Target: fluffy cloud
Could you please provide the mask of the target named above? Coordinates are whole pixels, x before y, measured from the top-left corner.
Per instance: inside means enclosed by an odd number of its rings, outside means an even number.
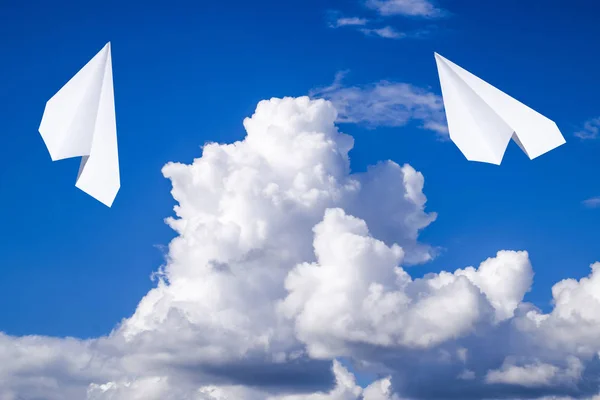
[[[172,193],[178,204],[175,210],[177,217],[166,220],[180,235],[170,244],[168,264],[160,273],[160,282],[140,303],[134,315],[123,322],[113,335],[122,338],[123,346],[137,350],[127,355],[128,367],[134,372],[142,366],[160,372],[167,366],[181,370],[193,369],[202,376],[194,383],[203,384],[215,376],[242,384],[261,379],[265,385],[303,379],[316,386],[327,385],[329,361],[309,361],[302,345],[293,335],[293,323],[278,314],[275,304],[286,296],[284,282],[289,272],[295,265],[315,259],[312,243],[312,230],[330,207],[342,207],[368,217],[368,206],[375,203],[390,213],[384,218],[372,217],[373,228],[389,241],[403,244],[409,260],[416,264],[432,258],[432,249],[417,242],[418,232],[434,220],[436,215],[424,212],[423,177],[409,166],[401,167],[393,163],[384,163],[362,174],[350,175],[348,153],[353,144],[352,138],[339,132],[334,124],[337,114],[332,104],[323,100],[312,101],[305,97],[297,99],[273,99],[259,103],[254,115],[243,122],[248,136],[242,141],[227,145],[209,144],[204,147],[202,156],[191,165],[171,163],[162,170],[173,183]],[[255,377],[257,368],[263,376]],[[382,200],[382,193],[390,196]]]
[[[486,382],[491,383],[504,383],[529,387],[550,386],[564,384],[571,384],[577,382],[581,377],[583,366],[580,360],[574,357],[568,357],[568,366],[563,370],[553,364],[542,363],[538,361],[532,364],[526,364],[522,366],[516,365],[514,360],[506,360],[502,367],[498,370],[489,371],[486,376]]]
[[[61,339],[37,336],[13,337],[0,333],[0,399],[5,400],[37,399],[54,400],[85,398],[85,388],[90,382],[110,379],[122,371],[119,365],[119,360],[115,357],[118,353],[111,344],[102,339],[84,341],[72,338]]]
[[[403,126],[412,121],[417,121],[423,129],[431,130],[446,138],[447,132],[442,98],[433,93],[406,83],[384,81],[362,86],[344,86],[342,81],[346,73],[342,71],[336,75],[335,81],[330,86],[313,90],[310,94],[314,97],[327,99],[333,103],[338,111],[339,115],[338,121],[342,123],[357,123],[364,124],[369,127],[386,126],[396,127]]]
[[[402,248],[396,245],[390,247],[370,236],[364,221],[348,216],[341,209],[327,210],[323,222],[316,226],[314,243],[317,263],[299,265],[287,278],[286,287],[290,294],[282,304],[282,309],[286,316],[296,318],[296,331],[299,338],[307,344],[310,355],[315,358],[327,358],[352,355],[347,343],[365,343],[375,346],[428,348],[465,335],[475,330],[476,325],[484,320],[491,320],[493,314],[498,321],[510,318],[530,285],[532,273],[526,253],[502,252],[494,259],[486,260],[477,271],[472,268],[434,275],[414,281],[399,265],[404,255]]]
[[[106,337],[89,340],[0,336],[0,399],[185,400],[399,400],[399,393],[411,399],[450,398],[589,398],[598,391],[600,339],[600,263],[592,266],[590,275],[578,281],[567,279],[553,286],[554,309],[545,314],[522,300],[533,282],[533,269],[526,251],[502,251],[476,266],[411,278],[408,267],[434,258],[435,250],[418,240],[420,231],[432,223],[437,216],[425,210],[424,177],[412,167],[385,161],[359,174],[350,174],[351,137],[338,131],[335,122],[339,115],[331,102],[303,97],[261,101],[252,117],[243,121],[248,136],[233,144],[206,144],[201,157],[190,164],[168,163],[162,173],[172,181],[176,215],[166,221],[179,234],[170,244],[166,265],[158,273],[158,284],[141,300],[134,314],[124,320]],[[344,357],[358,370],[380,377],[366,388],[359,387],[354,376],[336,360]]]
[[[600,294],[600,263],[596,263],[591,266],[591,273],[587,276],[578,281],[574,279],[566,279],[554,285],[552,289],[552,293],[554,308],[550,314],[544,314],[535,309],[529,310],[520,318],[516,322],[520,331],[526,333],[531,341],[541,341],[545,346],[558,352],[557,356],[564,357],[565,353],[585,358],[595,358],[600,351]]]
[[[215,354],[221,361],[225,356],[234,358],[252,351],[271,350],[279,345],[286,349],[290,344],[285,327],[274,312],[273,303],[285,295],[283,283],[290,269],[297,263],[313,260],[312,229],[322,218],[327,208],[339,206],[359,212],[375,202],[404,221],[393,228],[385,218],[376,219],[373,224],[390,239],[411,249],[409,256],[416,260],[425,260],[431,257],[429,249],[417,243],[417,233],[436,217],[423,212],[425,200],[419,193],[421,176],[408,166],[403,169],[391,163],[357,176],[349,175],[348,151],[352,148],[352,138],[338,132],[335,127],[336,111],[329,102],[287,98],[261,102],[254,116],[244,122],[248,135],[244,141],[229,145],[208,144],[204,147],[203,156],[191,165],[168,164],[163,171],[173,182],[173,195],[179,204],[175,210],[178,218],[167,221],[180,235],[170,245],[169,262],[163,272],[164,280],[142,300],[134,316],[122,325],[121,332],[130,341],[148,331],[155,332],[170,323],[177,325],[183,320],[214,332],[214,336],[205,333],[206,354]],[[383,199],[376,197],[389,187],[395,187],[390,198]],[[374,179],[383,175],[389,180]]]

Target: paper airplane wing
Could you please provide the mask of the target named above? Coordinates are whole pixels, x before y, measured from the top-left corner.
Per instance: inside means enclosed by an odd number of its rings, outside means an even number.
[[[435,57],[440,79],[450,134],[451,138],[468,160],[500,164],[509,141],[512,137],[531,160],[565,143],[565,139],[554,122],[436,53]]]
[[[120,182],[114,101],[110,42],[62,88],[46,104],[39,130],[53,161],[72,157],[83,156],[76,184],[78,188],[110,207],[120,187]]]
[[[494,111],[491,107],[480,98],[451,68],[442,57],[436,54],[436,62],[438,70],[448,125],[450,138],[457,146],[469,161],[485,162],[500,165],[506,148],[511,138],[513,131]]]

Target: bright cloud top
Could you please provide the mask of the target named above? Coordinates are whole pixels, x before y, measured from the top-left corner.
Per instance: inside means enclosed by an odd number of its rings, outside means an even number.
[[[331,102],[300,97],[260,101],[253,116],[244,121],[247,137],[232,144],[205,144],[202,155],[191,164],[169,163],[162,171],[172,182],[176,216],[166,221],[179,234],[170,244],[166,266],[159,271],[159,283],[140,302],[134,314],[120,323],[109,336],[90,340],[0,336],[0,399],[176,400],[377,400],[422,399],[468,395],[474,398],[536,398],[544,395],[593,396],[600,339],[600,264],[595,264],[587,278],[561,281],[553,287],[554,310],[546,315],[522,299],[533,283],[533,269],[526,251],[501,251],[479,265],[412,279],[405,265],[427,262],[434,254],[431,247],[418,241],[419,232],[435,220],[436,214],[425,211],[424,177],[412,167],[384,161],[360,174],[351,174],[348,153],[353,147],[353,139],[336,128],[338,113]],[[380,378],[364,389],[356,384],[356,377],[335,360],[343,357],[353,361],[357,369],[376,373]]]

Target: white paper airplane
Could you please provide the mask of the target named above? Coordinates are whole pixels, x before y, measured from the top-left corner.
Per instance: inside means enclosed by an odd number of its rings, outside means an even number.
[[[449,131],[449,136],[468,160],[500,165],[511,137],[527,155],[531,160],[567,142],[554,122],[523,104],[438,54],[434,53],[438,70]]]
[[[53,161],[74,157],[82,157],[77,180],[75,186],[110,208],[120,187],[120,180],[116,126],[110,41],[69,81],[47,102],[39,129],[40,133]]]

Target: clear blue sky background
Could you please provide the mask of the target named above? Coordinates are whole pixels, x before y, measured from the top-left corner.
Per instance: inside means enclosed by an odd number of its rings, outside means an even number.
[[[600,259],[600,209],[585,209],[580,201],[600,194],[600,141],[582,142],[572,135],[586,119],[600,115],[600,80],[597,45],[600,41],[599,5],[587,0],[556,1],[516,0],[501,1],[440,0],[439,5],[453,13],[453,17],[433,22],[397,17],[385,21],[401,31],[436,24],[435,33],[424,39],[389,40],[365,36],[351,29],[328,29],[327,10],[339,10],[348,16],[374,17],[355,0],[164,1],[55,1],[52,8],[40,1],[0,0],[0,160],[0,330],[14,335],[33,334],[92,337],[108,333],[123,317],[128,317],[153,284],[148,277],[163,263],[163,248],[174,235],[162,220],[173,213],[169,182],[159,172],[167,161],[191,162],[205,141],[230,142],[244,137],[242,118],[250,116],[259,100],[276,96],[297,96],[330,83],[336,71],[350,69],[348,84],[361,84],[386,79],[411,83],[441,93],[433,55],[435,50],[556,121],[568,143],[532,162],[512,143],[501,167],[468,162],[451,142],[438,142],[434,134],[411,126],[371,130],[344,124],[342,130],[355,136],[357,146],[351,153],[354,171],[383,159],[409,163],[425,175],[428,210],[439,212],[439,219],[421,235],[424,241],[446,249],[435,262],[409,270],[415,277],[426,272],[475,265],[502,249],[529,250],[536,274],[534,289],[526,298],[548,311],[551,285],[563,278],[587,276],[589,264]],[[111,210],[74,187],[79,159],[52,162],[37,131],[46,101],[110,39],[112,46],[122,185]]]

